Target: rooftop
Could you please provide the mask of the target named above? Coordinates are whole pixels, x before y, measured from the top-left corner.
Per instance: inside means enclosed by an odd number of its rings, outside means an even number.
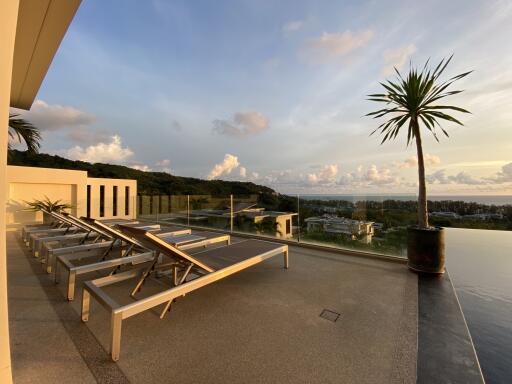
[[[160,320],[156,311],[149,311],[128,320],[123,328],[121,360],[116,364],[111,362],[108,353],[109,314],[96,303],[92,304],[90,321],[85,325],[80,322],[80,295],[70,304],[64,300],[63,287],[54,285],[35,259],[29,255],[15,233],[8,233],[10,327],[12,336],[13,374],[16,383],[32,382],[36,376],[41,383],[67,379],[85,383],[105,380],[110,377],[122,382],[167,382],[171,376],[175,382],[231,382],[340,382],[378,383],[389,382],[414,383],[416,374],[417,340],[417,277],[409,272],[404,264],[348,256],[291,246],[290,251],[290,270],[283,270],[281,258],[274,258],[182,298],[165,319]],[[129,302],[128,294],[133,281],[109,288],[112,295],[121,302]],[[162,290],[165,278],[151,280],[143,289],[143,295]],[[325,309],[340,314],[335,322],[320,316]],[[85,275],[84,280],[95,277]]]
[[[121,357],[116,364],[109,357],[109,314],[93,299],[89,323],[80,322],[81,289],[77,290],[75,301],[70,303],[64,299],[64,284],[56,285],[22,243],[17,232],[8,232],[9,314],[14,382],[19,383],[70,381],[83,383],[106,382],[175,382],[191,383],[206,382],[238,383],[242,382],[377,383],[426,383],[446,375],[472,383],[481,383],[481,374],[466,326],[448,277],[436,281],[420,279],[401,262],[346,254],[313,246],[290,245],[290,269],[282,269],[282,258],[273,258],[181,298],[163,320],[159,319],[159,307],[129,319],[123,326]],[[127,304],[134,281],[127,282],[108,287],[108,292],[118,303]],[[142,290],[142,295],[150,295],[169,287],[167,277],[150,278]],[[81,280],[90,280],[98,275],[82,275]],[[233,237],[233,243],[243,238]]]

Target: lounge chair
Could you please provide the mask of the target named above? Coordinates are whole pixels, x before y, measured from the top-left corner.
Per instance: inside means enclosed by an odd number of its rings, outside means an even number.
[[[65,269],[67,276],[67,285],[66,294],[69,301],[74,299],[76,276],[94,271],[111,270],[111,274],[119,271],[122,266],[134,267],[153,260],[153,253],[135,239],[128,235],[117,229],[106,225],[100,221],[94,219],[80,218],[85,222],[96,227],[100,230],[105,232],[120,243],[127,245],[126,249],[121,251],[121,257],[107,260],[102,260],[87,264],[76,265],[74,262],[83,256],[64,254],[56,257],[54,266],[55,282],[58,283],[59,279],[59,271],[60,267]],[[213,233],[203,233],[192,235],[190,229],[175,227],[152,233],[167,242],[179,248],[184,249],[203,247],[214,243],[225,242],[229,244],[230,240],[230,236]],[[138,254],[130,255],[133,251],[139,252]]]
[[[31,224],[23,226],[21,231],[22,239],[26,244],[28,232],[35,231],[39,229],[40,230],[56,229],[61,227],[65,224],[61,222],[56,220],[54,220],[50,223],[43,223]]]
[[[114,248],[122,246],[121,242],[116,243],[111,235],[100,228],[89,223],[82,218],[80,219],[68,214],[61,215],[62,220],[70,222],[78,227],[85,234],[83,238],[78,235],[67,235],[55,237],[42,238],[38,246],[37,250],[41,257],[42,262],[46,263],[47,271],[50,274],[55,263],[55,257],[62,254],[69,255],[73,254],[76,257],[82,258],[102,254],[103,260]],[[160,224],[143,224],[130,221],[126,224],[146,229],[150,231],[161,232]]]
[[[219,248],[208,250],[194,254],[188,253],[173,246],[151,233],[131,228],[123,228],[123,231],[154,252],[153,261],[144,269],[135,269],[117,274],[85,282],[83,288],[81,318],[83,322],[87,322],[90,314],[90,298],[93,297],[111,313],[110,350],[112,360],[117,361],[120,355],[122,321],[130,317],[160,305],[164,304],[160,317],[163,318],[170,309],[173,301],[177,298],[277,255],[284,254],[284,267],[288,269],[288,246],[259,240],[247,240]],[[160,254],[171,258],[180,269],[181,275],[173,283],[177,285],[164,291],[125,305],[121,305],[105,292],[102,287],[133,278],[139,277],[138,287],[145,280],[157,262]],[[195,278],[189,279],[194,274]]]
[[[22,231],[22,238],[28,247],[32,248],[32,239],[36,237],[49,236],[55,236],[67,234],[71,234],[79,232],[81,229],[75,226],[67,220],[60,215],[55,212],[45,212],[49,215],[55,220],[55,224],[48,226],[44,225],[41,227],[36,227],[24,228]]]
[[[80,241],[77,243],[73,243],[74,239],[68,239],[72,244],[63,245],[61,240],[55,241],[51,238],[46,239],[42,244],[40,255],[43,263],[46,263],[46,269],[47,273],[52,273],[56,257],[63,254],[70,255],[74,255],[80,258],[95,256],[99,255],[104,258],[114,249],[123,245],[116,242],[114,238],[107,233],[100,229],[91,225],[86,222],[71,215],[67,214],[62,219],[72,223],[81,229],[88,237],[91,242]]]
[[[32,236],[30,242],[31,248],[35,257],[39,257],[44,249],[50,243],[55,247],[59,247],[84,244],[88,242],[91,242],[95,243],[103,239],[109,240],[107,235],[98,231],[82,222],[71,215],[66,213],[61,214],[53,213],[55,217],[71,226],[78,228],[77,232],[65,234],[56,234],[52,233],[48,234],[41,234]]]
[[[48,241],[48,239],[60,237],[65,236],[70,236],[80,234],[86,234],[90,232],[87,228],[80,224],[75,223],[75,222],[66,216],[62,214],[54,212],[49,213],[56,219],[65,224],[64,226],[58,229],[51,230],[45,231],[37,231],[34,233],[29,233],[28,238],[28,246],[33,252],[36,257],[41,250],[42,239],[46,239],[43,241]]]

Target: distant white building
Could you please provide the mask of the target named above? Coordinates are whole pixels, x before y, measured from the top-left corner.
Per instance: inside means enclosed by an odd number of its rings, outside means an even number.
[[[323,211],[326,213],[336,214],[335,213],[337,212],[337,208],[335,207],[323,207]]]
[[[371,243],[374,233],[373,222],[356,220],[342,217],[327,215],[316,217],[310,217],[305,219],[307,226],[307,232],[321,231],[328,234],[350,236],[353,240],[357,239],[365,243]]]
[[[255,207],[256,203],[240,203],[233,206],[233,218],[242,217],[247,220],[244,225],[243,221],[237,222],[237,229],[250,232],[255,229],[250,225],[261,225],[268,224],[272,229],[273,235],[278,238],[287,239],[293,237],[293,228],[292,221],[294,216],[297,216],[297,213],[290,212],[268,211],[263,208]],[[231,217],[230,207],[222,207],[222,209],[202,209],[190,211],[190,220],[199,221],[207,221],[209,226],[212,226],[225,229]],[[256,234],[262,234],[266,231],[262,230],[256,230]]]
[[[448,212],[440,211],[438,212],[433,212],[429,214],[430,216],[435,217],[446,218],[459,219],[460,217],[457,213],[453,212]]]

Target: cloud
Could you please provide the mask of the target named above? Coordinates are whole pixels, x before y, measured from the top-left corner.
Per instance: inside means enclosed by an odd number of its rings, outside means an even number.
[[[100,142],[97,144],[86,147],[85,148],[78,145],[63,152],[67,157],[76,160],[92,162],[102,162],[107,163],[111,162],[116,163],[122,163],[132,156],[133,152],[130,148],[122,146],[121,136],[115,135],[111,137],[111,142]]]
[[[155,167],[159,170],[157,171],[169,173],[171,174],[174,173],[174,172],[170,166],[171,165],[171,161],[168,159],[164,159],[159,161],[158,160],[155,164]]]
[[[402,162],[396,163],[397,167],[401,169],[413,168],[417,167],[418,163],[417,156],[411,156]],[[441,163],[441,159],[437,156],[428,154],[424,154],[424,162],[426,166],[435,166],[440,164]]]
[[[426,176],[427,183],[432,184],[455,184],[478,185],[487,183],[483,180],[477,179],[472,176],[466,172],[462,171],[454,175],[446,175],[446,170],[442,169],[431,174]]]
[[[512,162],[502,166],[502,170],[493,177],[487,179],[495,183],[505,183],[512,182]]]
[[[65,106],[56,104],[52,105],[48,104],[42,100],[36,100],[29,111],[21,111],[15,110],[14,113],[19,114],[22,118],[27,120],[43,131],[55,131],[64,128],[81,127],[95,123],[96,117],[92,115],[70,106]]]
[[[239,169],[239,173],[242,178],[246,178],[247,174],[247,172],[246,168],[241,166]]]
[[[82,129],[78,128],[79,129],[73,129],[67,133],[68,138],[75,142],[82,144],[87,144],[108,141],[113,135],[105,130],[96,130],[89,128],[86,129],[82,127]]]
[[[313,185],[324,184],[331,184],[336,182],[336,177],[338,173],[338,166],[334,164],[329,165],[325,165],[319,172],[315,173],[311,173],[307,175],[307,179],[308,183]]]
[[[144,164],[136,164],[129,166],[134,169],[146,172],[149,172],[153,170],[148,166]]]
[[[363,47],[368,44],[373,37],[374,33],[372,30],[367,30],[354,33],[348,30],[347,31],[338,33],[332,33],[324,32],[319,38],[309,39],[306,43],[306,51],[309,57],[315,62],[323,62],[342,57],[347,55],[357,49]]]
[[[400,185],[401,181],[399,177],[393,174],[389,168],[379,168],[375,165],[371,165],[366,169],[360,165],[356,171],[348,173],[341,177],[338,183],[344,186],[366,187],[371,186]]]
[[[289,33],[294,32],[299,30],[303,27],[304,23],[304,21],[298,20],[294,20],[296,21],[291,21],[282,26],[282,31],[285,33]]]
[[[410,45],[400,47],[395,49],[391,49],[384,51],[383,56],[385,64],[382,70],[382,76],[388,76],[394,73],[395,66],[399,70],[400,70],[412,54],[416,52],[417,48],[414,44],[408,44]]]
[[[134,169],[139,170],[146,172],[160,172],[173,173],[173,171],[170,167],[171,163],[169,159],[162,159],[164,160],[157,161],[154,165],[153,167],[149,166],[149,165],[136,162],[128,164],[128,166]]]
[[[216,133],[230,136],[241,137],[261,132],[269,128],[269,124],[268,120],[264,115],[259,112],[239,112],[234,114],[232,121],[224,120],[213,120],[213,131]]]
[[[485,184],[485,181],[476,179],[472,176],[470,175],[466,172],[462,171],[457,174],[452,176],[448,176],[448,179],[452,182],[456,184],[476,185]]]
[[[224,160],[220,163],[215,165],[206,178],[210,180],[216,179],[223,175],[228,175],[239,166],[239,162],[237,157],[233,155],[229,154],[225,154]]]

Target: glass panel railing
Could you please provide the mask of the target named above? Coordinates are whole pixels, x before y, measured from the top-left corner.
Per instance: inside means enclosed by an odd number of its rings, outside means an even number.
[[[275,238],[291,240],[298,240],[298,222],[297,199],[292,197],[284,196],[264,197],[257,195],[233,195],[233,231],[259,235]]]
[[[268,195],[238,195],[222,196],[200,195],[138,195],[133,204],[136,209],[136,218],[163,223],[187,225],[204,228],[213,228],[229,232],[251,234],[273,238],[277,238],[338,248],[402,257],[406,257],[407,239],[407,227],[417,223],[417,204],[415,196],[376,196],[372,195],[344,196],[307,196]],[[430,224],[445,227],[486,229],[512,229],[512,206],[505,204],[501,205],[449,200],[430,200],[429,205]],[[104,205],[104,218],[110,218],[112,208],[107,199]],[[97,214],[101,205],[96,201],[90,208]]]
[[[409,214],[396,212],[392,207],[388,207],[385,200],[381,197],[369,196],[333,196],[329,197],[315,196],[302,196],[300,200],[301,241],[347,249],[405,257],[406,255],[406,228],[409,223]]]
[[[189,210],[189,225],[207,228],[213,228],[231,232],[231,201],[230,196],[193,195],[190,195]]]

